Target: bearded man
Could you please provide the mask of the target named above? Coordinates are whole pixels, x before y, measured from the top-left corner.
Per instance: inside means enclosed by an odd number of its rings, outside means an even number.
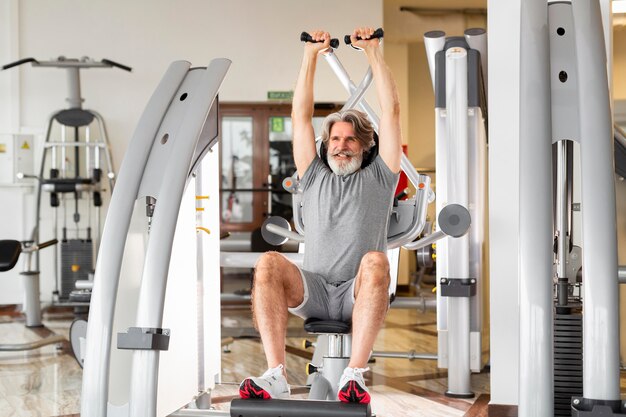
[[[252,305],[255,325],[260,333],[269,368],[262,376],[246,378],[240,385],[240,397],[245,398],[288,398],[290,390],[286,378],[285,342],[288,311],[305,319],[313,317],[324,320],[338,320],[352,323],[352,355],[339,384],[338,399],[344,402],[370,403],[370,397],[363,376],[376,337],[383,324],[389,304],[390,267],[386,253],[387,229],[399,172],[402,152],[398,92],[391,73],[384,61],[379,39],[372,39],[374,28],[356,28],[351,37],[352,45],[364,50],[372,70],[382,112],[377,153],[367,166],[361,166],[375,144],[373,128],[366,115],[354,109],[331,114],[324,120],[322,138],[328,166],[317,153],[312,119],[314,108],[314,77],[318,55],[330,48],[329,32],[317,31],[310,32],[314,42],[306,43],[300,72],[294,93],[292,114],[294,159],[303,191],[303,222],[306,228],[303,269],[299,267],[277,252],[267,252],[257,261],[253,286]]]

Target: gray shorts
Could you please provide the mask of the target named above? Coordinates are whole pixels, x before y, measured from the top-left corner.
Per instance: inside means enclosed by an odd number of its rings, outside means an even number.
[[[324,276],[308,271],[299,268],[301,273],[304,289],[304,299],[301,304],[293,308],[289,308],[289,312],[300,317],[305,319],[314,318],[347,322],[351,321],[353,307],[355,302],[354,289],[355,278],[341,283],[329,284],[326,280]]]

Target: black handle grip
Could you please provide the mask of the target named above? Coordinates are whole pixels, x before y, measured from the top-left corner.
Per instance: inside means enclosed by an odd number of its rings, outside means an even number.
[[[112,67],[116,67],[129,72],[132,72],[132,68],[118,63],[108,59],[102,59],[101,62],[105,64],[111,65]]]
[[[318,42],[313,40],[313,39],[310,34],[306,32],[302,32],[300,36],[300,41],[305,42],[320,43]],[[330,41],[330,46],[334,49],[338,48],[339,44],[339,40],[336,38],[332,38]]]
[[[31,58],[25,58],[2,66],[2,70],[10,69],[10,68],[21,65],[26,63],[33,62],[37,63],[38,62],[35,58],[29,57]]]
[[[374,39],[378,38],[382,39],[384,36],[384,30],[381,28],[377,28],[374,32],[370,38],[370,39]],[[346,45],[351,45],[351,35],[345,35],[344,37],[344,41]],[[357,40],[361,40],[361,38],[357,36]]]
[[[53,239],[39,244],[37,245],[39,250],[40,250],[58,243],[58,241],[57,239]]]

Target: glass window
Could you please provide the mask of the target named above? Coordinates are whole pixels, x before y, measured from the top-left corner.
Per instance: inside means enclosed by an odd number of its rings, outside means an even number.
[[[292,210],[291,195],[282,188],[282,180],[294,174],[296,170],[295,163],[293,157],[293,148],[292,144],[293,130],[292,121],[290,117],[282,116],[273,116],[268,118],[269,126],[269,156],[272,194],[271,214],[289,219],[292,219]],[[321,134],[321,126],[325,117],[314,117],[312,121],[316,137]]]
[[[253,117],[242,117],[224,116],[222,120],[221,132],[222,136],[220,145],[222,170],[222,221],[232,223],[247,223],[253,221],[253,192],[237,191],[243,189],[252,189],[254,172],[253,165]]]
[[[280,116],[274,116],[269,118],[269,130],[270,152],[269,158],[270,162],[270,172],[272,176],[277,175],[283,178],[290,176],[294,173],[296,169],[293,159],[292,137],[293,133],[292,121],[290,117]],[[314,117],[312,120],[315,136],[318,137],[321,133],[321,129],[324,117]]]

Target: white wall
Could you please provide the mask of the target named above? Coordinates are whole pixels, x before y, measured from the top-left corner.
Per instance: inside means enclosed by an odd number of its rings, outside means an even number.
[[[113,151],[114,164],[119,168],[127,145],[141,112],[169,63],[174,60],[184,59],[203,67],[214,57],[226,57],[234,61],[220,92],[221,101],[266,101],[267,90],[293,90],[303,50],[299,38],[300,31],[322,28],[341,38],[355,27],[365,25],[382,26],[382,0],[319,0],[314,7],[307,3],[290,0],[132,0],[60,0],[52,2],[45,0],[2,0],[0,4],[0,64],[27,57],[45,60],[62,55],[75,58],[87,56],[97,59],[107,58],[133,67],[133,72],[129,73],[116,69],[92,69],[82,72],[82,94],[85,99],[84,107],[98,111],[105,119]],[[34,132],[42,134],[49,114],[66,106],[66,79],[62,70],[47,68],[34,68],[28,65],[0,73],[0,132]],[[316,100],[321,101],[344,101],[347,95],[326,64],[320,62],[316,87]],[[338,51],[338,56],[357,84],[367,68],[364,56],[343,45]],[[24,223],[26,215],[14,207],[1,206],[0,218],[12,218],[17,223]],[[4,285],[14,286],[16,280],[2,280],[0,284],[0,303],[20,302],[19,298],[6,298],[4,294],[19,294]],[[49,265],[42,264],[42,297],[49,298],[51,283],[43,275]],[[0,238],[23,239],[27,236],[13,236],[14,230],[0,223]]]
[[[17,13],[17,0],[5,0],[0,3],[0,59],[3,64],[11,60],[11,56],[16,53],[17,45],[17,37],[11,35],[16,31]],[[17,101],[18,86],[19,84],[18,74],[14,72],[6,73],[2,72],[0,78],[0,101],[3,105],[0,106],[0,131],[15,126],[17,115],[15,111],[17,105],[8,105]]]
[[[304,3],[287,0],[228,0],[188,0],[184,1],[162,0],[95,0],[87,2],[76,0],[20,0],[19,5],[19,30],[19,55],[10,59],[31,56],[45,59],[61,55],[76,57],[87,55],[96,59],[108,58],[133,67],[131,74],[116,70],[88,70],[82,75],[85,106],[99,111],[107,120],[118,165],[129,136],[149,96],[169,63],[174,60],[185,59],[196,65],[206,65],[212,57],[228,57],[233,63],[221,92],[221,99],[228,101],[264,101],[268,90],[293,90],[301,56],[300,31],[323,27],[338,37],[363,24],[382,25],[382,0],[319,1],[314,10]],[[20,126],[43,126],[43,121],[50,112],[64,105],[63,99],[66,95],[64,74],[55,69],[36,69],[23,67],[22,72],[20,118]],[[315,99],[322,101],[343,101],[347,95],[324,64],[320,67]],[[363,73],[366,67],[363,57],[344,46],[338,52],[349,72]]]

